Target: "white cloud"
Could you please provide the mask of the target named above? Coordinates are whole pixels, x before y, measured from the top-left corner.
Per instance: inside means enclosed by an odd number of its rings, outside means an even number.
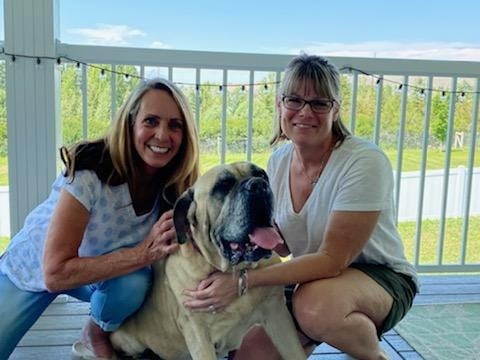
[[[170,49],[171,47],[171,46],[160,41],[155,41],[150,44],[150,48],[165,49]]]
[[[452,43],[444,42],[414,42],[410,43],[402,42],[363,42],[359,43],[312,43],[302,48],[290,49],[289,53],[297,54],[302,52],[312,53],[327,56],[364,57],[391,58],[420,59],[447,60],[480,61],[480,44],[472,44],[456,42]]]
[[[69,29],[68,32],[74,34],[82,36],[84,38],[83,42],[88,44],[99,45],[124,45],[129,44],[129,40],[138,37],[143,37],[147,35],[143,31],[124,25],[97,24],[96,28],[79,28]]]

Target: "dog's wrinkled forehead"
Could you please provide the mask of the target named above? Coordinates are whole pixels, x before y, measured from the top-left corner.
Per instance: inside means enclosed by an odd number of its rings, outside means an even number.
[[[224,167],[218,173],[215,181],[211,189],[209,196],[213,199],[221,199],[230,192],[230,190],[234,187],[236,183],[246,178],[253,177],[261,177],[266,178],[266,174],[264,170],[251,163],[236,163],[236,164]]]

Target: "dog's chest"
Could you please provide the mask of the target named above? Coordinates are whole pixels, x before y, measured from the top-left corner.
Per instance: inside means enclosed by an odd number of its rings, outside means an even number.
[[[183,299],[183,289],[195,289],[202,280],[215,270],[212,266],[208,264],[205,260],[196,250],[190,249],[181,249],[181,253],[177,253],[169,257],[166,262],[165,271],[166,278],[175,296]]]

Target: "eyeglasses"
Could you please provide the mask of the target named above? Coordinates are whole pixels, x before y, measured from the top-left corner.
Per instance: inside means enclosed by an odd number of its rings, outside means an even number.
[[[292,110],[298,111],[302,109],[306,104],[309,104],[312,111],[318,114],[325,114],[329,112],[333,107],[335,100],[331,99],[315,99],[309,101],[297,96],[292,96],[282,95],[282,101],[284,105],[287,109]]]

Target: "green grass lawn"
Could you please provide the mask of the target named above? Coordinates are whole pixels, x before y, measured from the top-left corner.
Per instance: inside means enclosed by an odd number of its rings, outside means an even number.
[[[439,242],[440,222],[437,220],[422,220],[421,239],[419,253],[419,263],[422,265],[436,264],[439,262],[437,256]],[[461,255],[462,218],[449,218],[446,220],[445,227],[442,259],[441,264],[456,264],[460,263]],[[465,263],[480,263],[480,216],[471,216],[469,219],[469,227]],[[404,243],[406,255],[409,260],[413,262],[415,245],[415,222],[412,221],[408,222],[400,222],[398,228]]]
[[[7,158],[5,157],[1,157],[0,155],[0,186],[3,186],[8,185],[8,167]]]
[[[420,170],[421,160],[421,149],[404,149],[402,161],[402,171],[416,171]],[[429,149],[428,148],[426,170],[444,169],[446,153],[442,150],[438,149]],[[459,166],[467,166],[468,163],[469,149],[455,149],[451,150],[450,167],[455,168]],[[396,168],[396,158],[397,154],[396,150],[387,150],[385,151],[391,162],[394,169]],[[475,151],[475,160],[474,167],[480,167],[480,149]]]
[[[1,253],[5,250],[7,246],[9,241],[9,237],[4,237],[0,236],[0,253]]]
[[[422,224],[422,232],[421,245],[419,255],[419,263],[423,265],[434,264],[438,263],[437,256],[439,221],[429,220],[424,220]],[[462,219],[447,219],[445,230],[445,238],[444,242],[442,264],[454,264],[459,263],[461,252],[460,246],[462,229]],[[469,228],[469,233],[466,260],[467,263],[480,263],[480,216],[476,217],[470,217]],[[407,258],[413,262],[415,231],[415,222],[401,222],[399,225],[399,230],[404,241],[405,250]],[[10,238],[4,237],[0,237],[0,253],[4,251]]]
[[[420,170],[421,160],[421,149],[405,149],[403,154],[402,163],[402,171],[416,171]],[[438,149],[428,149],[426,170],[443,169],[445,160],[445,152]],[[468,149],[456,149],[451,152],[450,168],[455,168],[459,166],[467,166],[468,162]],[[200,167],[202,173],[220,162],[220,156],[217,154],[202,153],[200,160]],[[256,153],[252,154],[252,161],[262,167],[266,168],[267,163],[270,153],[267,152],[263,153]],[[241,160],[246,160],[246,154],[226,154],[226,163]],[[391,162],[393,169],[396,169],[396,150],[387,150],[385,151]],[[480,150],[475,151],[475,167],[480,167]]]

